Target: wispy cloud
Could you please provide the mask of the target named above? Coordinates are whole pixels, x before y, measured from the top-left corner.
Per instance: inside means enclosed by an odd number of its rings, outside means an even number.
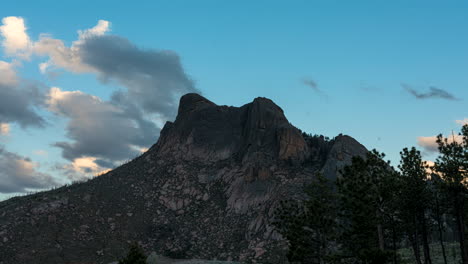
[[[311,88],[314,92],[322,96],[327,97],[326,93],[322,90],[319,87],[316,81],[312,79],[308,78],[304,78],[303,80],[302,78],[302,83],[307,86]]]
[[[425,99],[436,98],[450,100],[459,100],[459,99],[450,93],[442,89],[430,86],[428,92],[419,92],[409,85],[407,84],[401,84],[402,87],[409,93],[413,96],[418,99]]]

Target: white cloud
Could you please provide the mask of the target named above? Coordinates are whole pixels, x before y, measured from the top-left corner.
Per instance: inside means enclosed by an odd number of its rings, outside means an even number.
[[[29,158],[20,156],[14,153],[6,151],[1,145],[0,148],[0,193],[5,193],[24,192],[31,189],[40,189],[50,187],[58,183],[49,175],[38,171],[39,164],[32,162]]]
[[[9,123],[22,121],[21,125],[37,124],[42,125],[46,123],[41,116],[34,115],[36,108],[45,107],[51,112],[67,119],[66,135],[69,141],[63,142],[55,142],[54,146],[61,148],[62,157],[73,163],[79,158],[95,158],[94,163],[102,168],[113,167],[121,161],[126,160],[140,154],[157,139],[160,130],[154,120],[157,119],[162,124],[176,115],[178,102],[181,95],[191,92],[198,92],[193,81],[185,72],[179,56],[174,51],[141,49],[126,38],[107,34],[110,30],[110,22],[101,19],[94,27],[78,31],[78,37],[71,45],[48,34],[41,34],[32,42],[27,34],[23,18],[17,17],[20,27],[24,41],[19,50],[15,50],[15,54],[26,53],[42,57],[42,61],[38,66],[41,73],[55,77],[59,69],[74,73],[92,73],[102,83],[111,82],[121,85],[123,89],[113,92],[108,101],[103,101],[98,97],[78,91],[66,91],[53,86],[47,94],[31,89],[23,88],[27,93],[16,87],[8,86],[9,90],[0,88],[0,122]],[[3,63],[4,80],[14,81],[13,69],[10,64]],[[12,38],[10,37],[2,43],[11,43]],[[25,82],[19,77],[18,86]],[[31,103],[27,104],[32,98],[40,98]],[[15,88],[15,93],[9,92]],[[90,170],[96,169],[91,166]],[[25,109],[30,111],[25,113]]]
[[[74,118],[88,118],[92,117],[93,112],[97,113],[110,112],[122,112],[119,109],[109,104],[104,103],[99,97],[87,94],[80,91],[63,91],[57,87],[52,87],[49,91],[46,103],[50,111],[58,114]]]
[[[468,124],[468,118],[464,118],[463,120],[456,120],[455,122],[458,124],[463,125],[461,126]]]
[[[98,160],[98,158],[89,156],[77,158],[67,164],[57,165],[57,169],[63,172],[63,173],[69,180],[76,181],[81,181],[92,177],[101,175],[111,171],[111,168],[107,168],[103,167],[96,163]]]
[[[79,73],[92,72],[94,71],[91,67],[83,63],[80,56],[80,49],[74,46],[67,47],[62,40],[52,38],[50,35],[45,34],[41,34],[38,41],[34,43],[33,50],[35,54],[49,57],[49,60],[40,64],[39,63],[39,68],[42,73],[46,73],[49,68],[58,67],[63,68],[67,70],[75,73]]]
[[[62,40],[52,38],[50,35],[45,34],[41,34],[39,39],[40,40],[34,43],[34,53],[39,55],[48,56],[50,60],[39,64],[39,68],[42,73],[46,73],[49,68],[58,67],[63,68],[69,71],[76,73],[97,72],[94,68],[82,62],[82,58],[80,45],[87,39],[94,37],[103,35],[110,30],[110,22],[103,20],[99,20],[97,25],[92,28],[78,31],[78,40],[74,41],[70,47],[67,47]]]
[[[32,126],[43,127],[46,123],[44,119],[37,112],[37,108],[42,107],[44,98],[43,95],[43,86],[36,82],[32,81],[28,81],[18,77],[15,68],[19,63],[17,60],[10,63],[4,61],[0,61],[0,123],[17,123],[23,127]]]
[[[10,127],[8,123],[0,123],[0,135],[8,135],[10,131]]]
[[[99,36],[103,35],[109,31],[110,31],[110,22],[105,20],[99,20],[97,25],[92,28],[84,30],[80,30],[78,31],[79,37],[79,41],[77,41],[78,43],[83,40],[90,37]]]
[[[434,172],[433,168],[435,164],[434,161],[426,160],[425,163],[426,161],[426,165],[428,165],[428,168],[426,168],[426,172],[428,173],[432,173]]]
[[[96,26],[83,30],[78,30],[78,40],[74,41],[70,47],[67,47],[62,40],[53,38],[47,34],[41,34],[38,41],[33,42],[28,35],[24,19],[20,17],[9,16],[2,19],[3,24],[0,28],[0,33],[3,37],[2,45],[7,55],[27,59],[33,54],[50,57],[48,61],[39,64],[39,68],[42,73],[46,73],[48,68],[55,67],[60,67],[75,73],[94,72],[95,70],[81,61],[79,45],[87,39],[97,36],[101,36],[110,30],[110,21],[99,20]]]
[[[137,104],[145,113],[157,115],[167,120],[173,118],[176,112],[178,98],[185,93],[196,92],[193,81],[185,72],[180,62],[179,56],[174,52],[166,50],[145,50],[139,48],[125,38],[113,35],[106,35],[110,30],[110,22],[100,19],[95,27],[78,31],[78,39],[68,46],[61,40],[53,38],[49,35],[45,34],[40,35],[39,40],[34,43],[34,54],[45,56],[49,59],[39,64],[40,71],[44,74],[48,74],[51,69],[62,69],[75,73],[95,73],[98,80],[103,82],[114,81],[127,88],[127,92],[119,95],[120,99],[125,99]]]
[[[70,165],[66,166],[73,171],[78,173],[81,175],[85,175],[87,174],[91,176],[94,175],[100,175],[107,172],[111,170],[110,168],[104,168],[100,166],[96,163],[97,158],[95,157],[80,157],[82,158],[77,158],[73,160],[73,161]]]
[[[21,50],[29,49],[32,54],[46,57],[46,61],[41,62],[38,66],[41,73],[54,77],[58,74],[54,69],[62,69],[74,73],[94,73],[100,82],[116,81],[128,90],[118,95],[120,103],[135,104],[146,114],[158,116],[165,120],[173,118],[176,114],[178,98],[182,95],[191,92],[198,92],[194,85],[194,81],[186,74],[181,64],[179,56],[175,52],[166,50],[147,50],[139,48],[127,39],[118,36],[105,34],[110,31],[110,21],[100,20],[94,27],[78,31],[78,38],[68,47],[61,39],[57,39],[47,34],[41,34],[38,41],[32,43],[27,35],[23,17],[12,17],[3,19],[8,22],[5,26],[11,34],[12,28],[16,28],[15,32],[24,32],[13,34],[22,36]],[[12,26],[11,20],[16,21],[16,26]],[[11,36],[4,41],[10,43]]]
[[[431,136],[429,137],[418,137],[417,140],[418,145],[424,148],[426,151],[431,152],[437,152],[438,150],[438,145],[436,141],[437,140],[437,136]],[[461,143],[462,141],[462,136],[458,135],[448,136],[448,142],[450,143],[454,141]]]
[[[12,63],[5,62],[0,60],[0,86],[12,86],[17,84],[18,82],[17,75]]]
[[[3,37],[2,45],[4,49],[6,54],[12,56],[16,56],[25,58],[29,57],[31,50],[31,41],[26,31],[27,29],[24,22],[24,19],[20,17],[10,16],[2,19],[3,24],[0,28],[0,33]]]
[[[81,162],[88,161],[92,158],[96,158],[92,161],[103,168],[112,168],[119,162],[135,156],[139,154],[139,150],[152,144],[157,136],[158,129],[155,124],[143,118],[138,110],[124,108],[112,101],[102,101],[99,97],[90,95],[79,91],[62,91],[60,88],[54,87],[50,89],[47,101],[48,109],[52,112],[68,119],[68,123],[66,129],[68,137],[74,141],[70,142],[57,142],[53,145],[62,149],[62,156],[66,159],[73,162],[80,158],[87,157],[85,160],[78,160]],[[98,170],[87,163],[90,171]]]

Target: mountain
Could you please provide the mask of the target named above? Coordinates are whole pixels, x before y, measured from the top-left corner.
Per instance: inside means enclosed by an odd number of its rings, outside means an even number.
[[[320,136],[311,136],[303,133],[288,122],[281,108],[268,98],[259,98],[241,107],[219,106],[197,94],[188,94],[181,97],[177,117],[174,122],[167,122],[161,132],[158,142],[145,153],[124,165],[86,182],[73,184],[49,191],[10,199],[0,203],[0,263],[109,263],[124,255],[130,242],[137,241],[149,252],[153,251],[172,258],[233,260],[254,263],[285,263],[286,242],[270,225],[274,210],[281,199],[304,199],[303,186],[310,182],[316,172],[321,171],[329,178],[336,178],[340,168],[349,163],[353,155],[365,155],[366,149],[351,137],[340,135],[331,140]]]

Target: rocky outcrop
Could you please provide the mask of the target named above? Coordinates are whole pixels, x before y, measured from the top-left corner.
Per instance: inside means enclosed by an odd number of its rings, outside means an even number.
[[[251,103],[239,108],[235,107],[219,106],[197,94],[188,94],[181,97],[178,115],[175,122],[167,122],[162,131],[160,139],[156,147],[159,157],[168,155],[181,159],[209,163],[215,162],[233,157],[245,163],[253,160],[258,163],[273,163],[279,160],[290,160],[302,161],[308,154],[307,146],[299,130],[290,124],[284,115],[283,110],[267,98],[257,98]]]
[[[359,156],[364,157],[367,152],[366,148],[364,147],[352,137],[344,135],[340,135],[335,138],[333,144],[327,156],[326,162],[322,169],[323,174],[329,178],[334,179],[338,178],[340,174],[339,170],[345,166],[345,165],[350,164],[353,156]]]
[[[309,183],[316,172],[321,171],[329,178],[335,178],[340,168],[349,163],[352,155],[365,155],[366,149],[351,137],[339,136],[331,140],[304,135],[288,122],[281,108],[267,98],[257,98],[252,102],[241,107],[219,106],[197,94],[187,94],[181,98],[176,121],[166,123],[156,144],[140,157],[103,175],[86,182],[28,196],[14,198],[0,203],[0,263],[108,263],[122,256],[130,242],[138,241],[148,252],[152,251],[176,259],[205,259],[235,261],[250,263],[286,263],[287,242],[271,226],[274,209],[282,199],[304,199],[303,185]]]

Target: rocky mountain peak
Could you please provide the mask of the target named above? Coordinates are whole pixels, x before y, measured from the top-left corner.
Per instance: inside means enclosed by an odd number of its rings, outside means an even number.
[[[258,163],[270,163],[279,160],[303,160],[307,153],[307,146],[299,130],[290,124],[284,115],[283,110],[270,99],[259,97],[252,102],[241,107],[219,106],[198,94],[191,93],[181,97],[177,119],[173,122],[167,122],[161,133],[161,137],[157,146],[158,155],[173,155],[181,159],[213,162],[234,157],[243,162],[254,160]]]
[[[215,104],[204,97],[196,93],[190,93],[183,95],[180,100],[178,111],[178,115],[185,115],[191,113],[189,112],[197,111],[204,108],[212,106],[216,106],[216,104]]]

